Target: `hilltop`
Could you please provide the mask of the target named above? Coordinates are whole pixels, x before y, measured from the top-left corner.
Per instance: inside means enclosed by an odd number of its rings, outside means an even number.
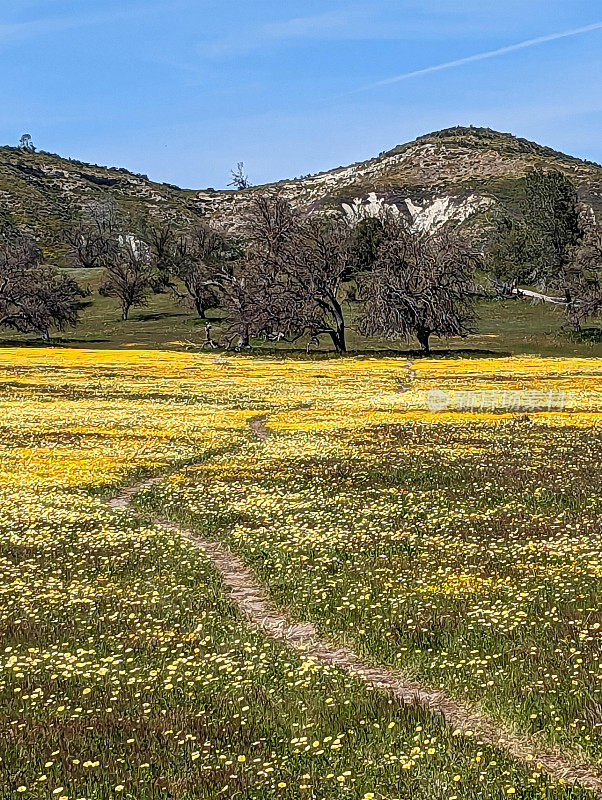
[[[111,196],[122,208],[160,220],[170,219],[179,224],[192,223],[207,215],[226,226],[235,225],[241,209],[258,190],[277,189],[297,206],[312,210],[344,209],[349,216],[358,216],[385,203],[397,205],[421,227],[428,228],[449,222],[479,224],[497,202],[513,205],[520,196],[522,178],[530,167],[563,170],[574,180],[583,199],[597,209],[602,210],[602,167],[527,140],[485,128],[456,127],[428,134],[384,152],[371,159],[306,177],[282,181],[241,191],[192,190],[154,181],[121,168],[91,165],[44,152],[32,152],[10,147],[0,147],[0,197],[4,214],[39,238],[49,259],[61,264],[65,255],[62,237],[63,228],[93,201]]]
[[[153,182],[145,175],[135,174],[125,169],[88,164],[42,151],[36,152],[6,146],[0,148],[0,213],[39,239],[49,259],[61,263],[64,259],[63,231],[89,204],[111,198],[123,209],[135,215],[147,215],[159,219],[171,219],[180,224],[198,221],[202,214],[194,192],[184,190],[170,184]]]
[[[310,176],[271,184],[294,203],[311,209],[344,207],[349,214],[361,214],[364,207],[375,208],[383,202],[399,205],[420,225],[427,228],[452,220],[461,223],[468,219],[482,216],[495,203],[515,204],[521,193],[521,180],[529,168],[559,169],[568,173],[577,186],[583,199],[597,209],[602,210],[602,166],[554,150],[530,141],[486,128],[455,127],[422,136],[411,142],[400,145],[369,160]],[[241,193],[224,192],[214,197],[201,196],[213,213],[226,221],[234,216],[236,207],[257,189],[251,189]]]

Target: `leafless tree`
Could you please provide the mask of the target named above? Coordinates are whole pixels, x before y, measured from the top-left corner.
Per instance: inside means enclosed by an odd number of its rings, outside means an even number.
[[[70,247],[72,252],[74,265],[87,269],[105,266],[111,256],[113,256],[116,248],[116,235],[117,227],[116,212],[112,207],[95,204],[81,218],[65,231],[65,240]]]
[[[243,190],[251,187],[251,183],[244,170],[244,162],[238,162],[236,170],[231,170],[232,181],[227,185],[233,187],[237,190]]]
[[[207,310],[217,305],[219,301],[218,290],[225,276],[224,266],[230,257],[228,244],[222,235],[207,225],[201,224],[187,235],[180,236],[175,245],[173,264],[173,273],[179,282],[174,288],[175,295],[183,302],[193,307],[200,318],[204,318]]]
[[[276,194],[255,197],[250,204],[244,226],[244,236],[247,243],[246,259],[224,292],[233,327],[239,334],[241,342],[248,343],[250,336],[297,339],[304,335],[314,338],[324,334],[329,335],[338,353],[346,351],[346,330],[341,297],[341,285],[349,277],[352,258],[352,231],[343,219],[326,217],[306,217],[294,211],[286,201]]]
[[[286,280],[295,288],[299,300],[297,330],[304,330],[312,336],[326,334],[330,337],[337,353],[346,352],[346,327],[341,298],[343,284],[350,278],[354,259],[352,230],[344,219],[309,217],[296,230],[293,239],[293,253],[298,255],[285,271]]]
[[[109,255],[106,260],[104,279],[99,289],[101,295],[109,297],[116,297],[120,300],[123,321],[127,321],[131,307],[148,305],[148,297],[151,291],[152,261],[148,246],[144,241],[125,230],[114,234],[114,244]]]
[[[222,275],[220,282],[222,301],[229,323],[226,330],[231,334],[231,342],[237,338],[237,348],[249,347],[251,336],[271,336],[277,331],[287,333],[290,329],[292,320],[283,289],[278,283],[280,265],[285,261],[290,250],[292,234],[296,221],[289,205],[276,196],[259,196],[253,199],[247,211],[243,226],[243,235],[246,245],[245,254],[230,272]]]
[[[73,278],[53,267],[43,264],[41,253],[37,245],[23,235],[14,232],[0,236],[0,325],[23,333],[37,332],[47,341],[51,327],[61,331],[77,324],[85,293]]]
[[[171,270],[174,250],[177,237],[177,233],[171,222],[150,224],[143,225],[142,235],[150,249],[151,254],[156,265],[159,270],[168,274]]]
[[[364,311],[358,327],[361,333],[368,335],[381,335],[392,339],[416,336],[424,353],[430,352],[430,336],[464,336],[471,332],[474,315],[473,304],[475,292],[474,274],[480,259],[473,246],[456,233],[447,230],[431,234],[413,232],[402,220],[388,219],[385,225],[386,233],[371,269],[360,278],[360,298],[364,303]]]
[[[176,299],[185,305],[195,309],[200,318],[205,318],[205,314],[208,309],[216,306],[219,301],[218,290],[223,276],[223,264],[232,259],[232,247],[224,235],[205,224],[201,224],[187,232],[177,232],[170,223],[145,228],[144,237],[150,249],[155,270],[154,281],[154,289],[160,291],[169,288]]]
[[[237,350],[249,348],[251,337],[266,333],[274,324],[276,310],[272,311],[269,304],[270,298],[267,288],[269,282],[262,273],[253,266],[240,265],[228,275],[224,275],[220,282],[221,303],[228,321],[225,327],[229,348],[235,346]]]

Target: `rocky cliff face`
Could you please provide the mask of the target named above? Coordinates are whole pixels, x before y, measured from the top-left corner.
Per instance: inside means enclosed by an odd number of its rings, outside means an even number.
[[[495,205],[495,201],[491,198],[472,194],[465,198],[442,196],[416,204],[410,197],[392,202],[385,195],[380,197],[374,192],[370,192],[366,198],[358,197],[349,203],[342,203],[342,210],[351,222],[358,222],[363,219],[390,212],[404,216],[415,230],[425,232],[435,231],[450,223],[461,225]]]
[[[424,136],[367,161],[315,175],[238,192],[225,192],[209,195],[200,193],[196,196],[207,212],[224,225],[235,224],[237,215],[254,192],[270,189],[278,191],[298,207],[312,211],[343,210],[351,219],[373,214],[385,207],[394,208],[412,220],[419,230],[432,230],[451,222],[455,224],[480,224],[493,207],[500,203],[512,205],[518,201],[521,191],[521,180],[529,168],[562,169],[574,180],[583,198],[597,210],[602,210],[602,167],[513,136],[481,128],[453,128]]]
[[[193,224],[204,216],[225,227],[235,228],[246,205],[256,192],[278,191],[300,209],[322,213],[344,212],[350,219],[358,219],[388,206],[407,217],[420,230],[432,230],[449,223],[476,227],[485,224],[491,209],[500,203],[515,205],[521,194],[521,180],[529,168],[562,169],[574,180],[584,200],[596,210],[602,211],[602,167],[513,136],[481,128],[452,128],[418,138],[369,160],[303,178],[279,182],[242,191],[193,191],[151,181],[145,176],[132,174],[126,170],[89,165],[45,153],[34,153],[13,148],[0,148],[0,213],[38,236],[49,258],[60,263],[65,257],[61,231],[91,203],[109,198],[128,211],[181,225]]]

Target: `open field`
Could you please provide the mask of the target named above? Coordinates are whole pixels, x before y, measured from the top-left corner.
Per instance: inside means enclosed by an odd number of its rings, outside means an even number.
[[[53,342],[62,346],[105,349],[109,348],[187,350],[203,346],[205,321],[200,319],[188,308],[176,302],[169,293],[150,296],[148,307],[133,308],[128,322],[121,322],[117,300],[97,295],[101,270],[67,270],[81,285],[92,292],[77,328],[53,334]],[[510,300],[506,301],[481,301],[478,307],[479,317],[476,333],[465,339],[433,340],[432,346],[436,354],[468,355],[473,357],[528,354],[547,356],[602,357],[602,335],[599,321],[594,320],[582,336],[577,337],[571,331],[563,330],[564,320],[562,311],[553,306],[526,301]],[[417,343],[395,342],[363,338],[354,329],[355,303],[345,305],[348,321],[348,349],[353,353],[367,352],[402,355],[417,348]],[[283,352],[305,356],[305,344],[267,343],[256,341],[254,346],[257,356]],[[24,335],[5,329],[0,331],[0,346],[40,346],[41,342],[34,334]],[[211,321],[213,339],[223,343],[226,339],[222,326],[223,312],[215,308],[207,313]],[[324,353],[332,351],[331,342],[323,336],[319,350]]]
[[[415,361],[413,376],[398,357],[311,361],[168,352],[6,348],[0,352],[1,470],[0,539],[1,642],[0,798],[371,798],[585,798],[592,793],[546,776],[535,760],[517,760],[422,708],[401,705],[341,667],[324,665],[270,637],[241,616],[206,554],[153,520],[154,511],[186,525],[200,535],[226,543],[242,557],[273,600],[297,621],[312,621],[324,640],[351,646],[371,663],[393,667],[406,677],[481,711],[533,747],[555,749],[566,761],[602,772],[602,599],[600,455],[602,450],[602,359],[491,358]],[[562,408],[525,415],[504,410],[429,411],[425,399],[429,390],[533,393],[562,399]],[[142,476],[162,473],[165,478],[133,499],[140,513],[107,508],[106,498]],[[248,423],[261,414],[272,435],[258,441]]]

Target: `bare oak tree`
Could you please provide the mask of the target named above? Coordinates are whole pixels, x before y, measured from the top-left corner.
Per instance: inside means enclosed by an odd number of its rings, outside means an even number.
[[[36,244],[23,235],[13,231],[0,236],[0,325],[22,333],[35,332],[40,334],[45,340],[49,339],[51,327],[62,331],[77,324],[83,304],[82,300],[86,294],[72,277],[54,267],[43,264],[41,253]]]
[[[233,327],[238,330],[242,341],[248,341],[249,336],[295,339],[305,336],[315,339],[321,335],[329,335],[338,353],[346,352],[346,328],[342,305],[341,286],[349,278],[353,254],[351,229],[343,219],[328,217],[305,217],[291,208],[290,204],[276,194],[255,197],[250,203],[244,225],[244,236],[248,244],[246,257],[226,292]]]
[[[116,246],[116,232],[117,228],[116,211],[113,207],[101,204],[95,204],[85,212],[81,218],[65,231],[64,235],[66,243],[70,246],[74,265],[88,269],[101,267],[105,266],[110,256],[114,254]]]
[[[474,276],[480,258],[473,246],[456,233],[449,231],[427,234],[413,231],[401,220],[390,219],[385,223],[386,236],[380,245],[372,268],[360,278],[360,298],[364,303],[364,311],[359,323],[359,331],[365,335],[380,335],[392,339],[416,336],[423,352],[430,353],[430,336],[464,336],[471,332],[474,318],[473,304],[475,291]]]
[[[280,266],[287,258],[296,221],[290,205],[275,195],[254,197],[247,209],[242,229],[246,247],[244,256],[229,273],[222,274],[220,282],[222,300],[229,322],[227,328],[232,340],[237,337],[237,348],[249,348],[251,336],[269,337],[289,334],[292,326],[291,313],[291,303],[285,300],[283,287],[279,285]]]
[[[219,301],[218,290],[224,277],[224,265],[230,258],[229,247],[224,237],[218,232],[203,223],[186,235],[180,236],[176,242],[173,264],[173,274],[179,283],[175,285],[174,292],[180,301],[194,308],[200,318],[204,318],[207,310],[216,306]]]
[[[272,305],[271,283],[255,264],[243,263],[228,274],[224,273],[220,279],[220,287],[221,305],[226,313],[227,322],[225,329],[228,340],[228,348],[245,349],[250,347],[251,336],[262,336],[269,337],[279,326],[280,306]]]
[[[148,297],[151,291],[152,263],[150,252],[146,243],[124,229],[121,233],[114,233],[114,245],[106,261],[104,279],[99,289],[100,295],[119,298],[121,308],[121,321],[127,321],[130,309],[136,306],[148,306]]]
[[[178,235],[176,230],[170,222],[153,224],[146,223],[141,226],[141,237],[147,244],[154,267],[153,288],[157,293],[169,288],[173,289],[173,277],[175,249]]]
[[[217,305],[219,301],[218,290],[223,276],[223,264],[233,259],[232,245],[223,234],[205,224],[201,224],[187,232],[178,232],[168,223],[145,228],[144,238],[150,248],[154,270],[154,289],[160,291],[168,288],[178,301],[195,310],[200,318],[204,318],[207,310]]]

